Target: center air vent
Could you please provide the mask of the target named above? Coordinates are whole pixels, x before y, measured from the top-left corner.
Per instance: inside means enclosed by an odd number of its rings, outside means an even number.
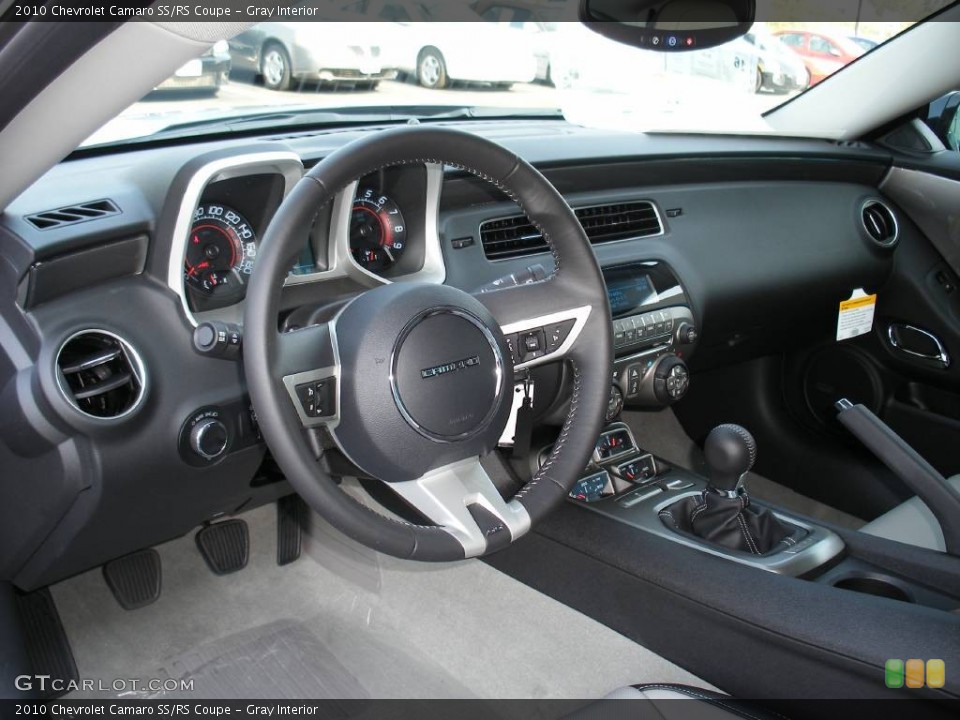
[[[573,210],[592,244],[600,244],[619,240],[660,235],[663,229],[657,210],[652,203],[644,201],[622,203],[578,208]],[[541,233],[524,214],[483,222],[480,227],[481,241],[486,257],[492,260],[512,258],[535,254],[547,251],[547,245]]]
[[[130,412],[139,404],[144,392],[144,368],[138,355],[128,343],[113,334],[98,330],[90,330],[76,334],[66,341],[59,351],[57,359],[60,386],[69,401],[82,412],[93,417],[109,419],[118,418]]]
[[[870,200],[863,204],[861,212],[861,220],[866,231],[870,238],[879,245],[886,248],[891,247],[897,243],[899,233],[898,226],[895,216],[890,208],[882,202],[875,200]]]

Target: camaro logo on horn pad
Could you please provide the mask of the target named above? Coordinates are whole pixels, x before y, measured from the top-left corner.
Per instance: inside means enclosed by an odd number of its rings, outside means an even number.
[[[422,369],[420,372],[421,378],[427,379],[462,370],[479,365],[480,360],[478,355],[467,358],[440,365]]]

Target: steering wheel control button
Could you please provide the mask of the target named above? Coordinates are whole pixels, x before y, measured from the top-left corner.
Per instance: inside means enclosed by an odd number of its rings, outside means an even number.
[[[566,340],[574,326],[576,320],[567,320],[562,322],[548,325],[544,327],[546,338],[546,346],[547,352],[554,352],[558,350]]]
[[[450,441],[466,438],[482,430],[490,422],[491,410],[498,407],[504,384],[503,358],[493,334],[478,318],[455,308],[437,308],[415,318],[400,335],[393,353],[391,381],[397,406],[403,416],[417,431],[435,440]],[[531,345],[542,348],[543,340],[541,332],[531,340],[530,333],[521,336],[521,347],[527,359]]]
[[[304,412],[310,419],[335,416],[336,379],[332,377],[297,385],[296,390],[297,397]]]
[[[520,348],[522,356],[522,361],[526,362],[546,356],[546,342],[544,330],[538,327],[537,329],[520,334]]]
[[[515,333],[504,337],[514,365],[518,364],[523,361],[519,350],[518,341],[518,334]]]

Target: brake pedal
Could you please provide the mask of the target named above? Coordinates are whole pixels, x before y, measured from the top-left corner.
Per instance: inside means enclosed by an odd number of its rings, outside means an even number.
[[[133,553],[106,563],[102,569],[104,578],[109,588],[120,605],[126,610],[134,610],[151,604],[159,598],[161,591],[161,562],[159,554],[153,548]]]
[[[208,525],[198,531],[195,537],[196,545],[211,571],[218,575],[226,575],[243,569],[247,564],[249,557],[249,533],[247,523],[240,519],[232,519]]]
[[[303,503],[298,495],[289,495],[279,499],[277,503],[277,518],[278,522],[277,543],[277,564],[281,566],[292,563],[300,557],[301,551],[301,522]]]

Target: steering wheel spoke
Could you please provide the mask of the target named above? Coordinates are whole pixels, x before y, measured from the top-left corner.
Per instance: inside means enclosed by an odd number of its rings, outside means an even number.
[[[496,318],[512,352],[515,371],[562,359],[574,351],[592,311],[591,305],[570,302],[566,293],[552,280],[476,294],[475,296]]]
[[[530,528],[531,520],[525,508],[516,500],[507,501],[503,499],[477,458],[468,458],[431,471],[414,480],[388,484],[392,489],[414,508],[453,536],[463,547],[465,557],[476,557],[505,547],[526,533]]]
[[[275,368],[304,427],[335,426],[339,417],[339,369],[330,324],[324,323],[280,334],[276,349]]]

